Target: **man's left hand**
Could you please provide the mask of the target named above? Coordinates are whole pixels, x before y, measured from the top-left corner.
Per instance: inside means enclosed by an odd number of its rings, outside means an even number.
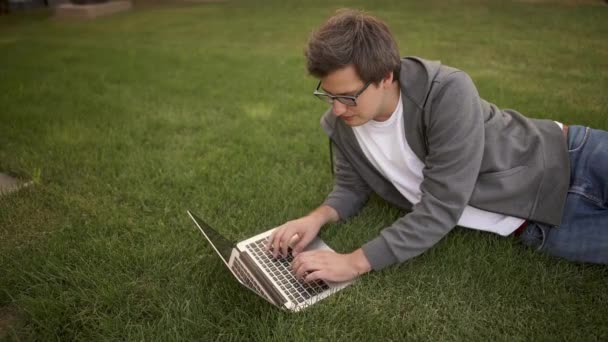
[[[297,255],[293,260],[292,267],[297,278],[308,282],[319,279],[327,281],[336,282],[348,281],[358,276],[371,270],[371,265],[360,248],[352,253],[348,254],[340,254],[335,252],[324,250],[319,250],[303,252]]]

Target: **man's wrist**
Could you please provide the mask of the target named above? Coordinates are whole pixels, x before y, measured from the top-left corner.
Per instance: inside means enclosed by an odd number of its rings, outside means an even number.
[[[323,205],[307,215],[311,219],[315,221],[319,226],[322,226],[329,222],[336,221],[339,219],[337,212],[332,208],[328,206]]]
[[[352,264],[354,268],[357,273],[357,275],[361,275],[371,271],[372,267],[364,253],[362,249],[360,248],[349,254],[352,260]]]

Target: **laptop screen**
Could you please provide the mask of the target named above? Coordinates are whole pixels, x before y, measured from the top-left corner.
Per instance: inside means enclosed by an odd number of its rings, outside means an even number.
[[[227,265],[229,260],[234,244],[225,238],[207,224],[201,219],[189,211],[188,212],[199,228],[212,245],[216,251],[224,261]]]

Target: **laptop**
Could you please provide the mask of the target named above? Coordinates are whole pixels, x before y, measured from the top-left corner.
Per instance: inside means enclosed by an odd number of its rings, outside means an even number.
[[[235,244],[228,240],[189,210],[188,214],[238,282],[258,295],[273,305],[287,311],[297,312],[352,284],[353,281],[341,282],[337,283],[318,280],[306,283],[296,278],[291,268],[293,257],[290,249],[287,257],[273,258],[272,253],[265,249],[267,241],[274,229],[269,230]],[[311,250],[324,249],[334,251],[318,237],[309,244],[305,250]]]

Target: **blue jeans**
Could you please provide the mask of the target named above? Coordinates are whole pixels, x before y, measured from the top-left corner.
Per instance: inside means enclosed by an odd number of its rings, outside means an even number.
[[[525,229],[520,236],[522,243],[543,252],[573,261],[595,263],[608,264],[608,132],[580,126],[569,126],[568,143],[571,173],[570,186],[563,214],[561,226],[552,226],[532,221]]]

